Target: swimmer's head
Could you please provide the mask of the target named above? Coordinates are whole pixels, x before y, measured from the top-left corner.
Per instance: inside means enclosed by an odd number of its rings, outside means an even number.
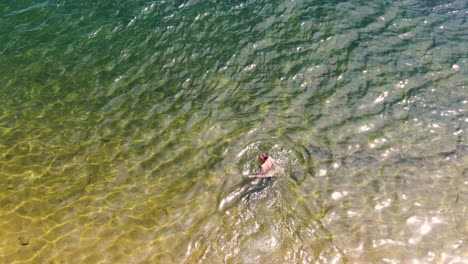
[[[269,154],[265,152],[263,153],[259,156],[260,161],[263,163],[268,159],[269,155]]]

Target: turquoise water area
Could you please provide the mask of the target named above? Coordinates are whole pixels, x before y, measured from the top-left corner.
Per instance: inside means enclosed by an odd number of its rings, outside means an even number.
[[[6,0],[0,7],[0,263],[468,263],[468,121],[467,72],[468,50],[468,1],[357,1],[209,1],[193,0],[170,1],[132,1]],[[283,171],[271,180],[251,180],[246,177],[259,169],[258,155],[266,150],[274,157]]]

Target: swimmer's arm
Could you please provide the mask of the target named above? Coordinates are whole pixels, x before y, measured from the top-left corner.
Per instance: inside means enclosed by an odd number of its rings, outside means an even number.
[[[274,177],[269,175],[263,174],[258,174],[254,175],[249,175],[248,178],[267,178]]]

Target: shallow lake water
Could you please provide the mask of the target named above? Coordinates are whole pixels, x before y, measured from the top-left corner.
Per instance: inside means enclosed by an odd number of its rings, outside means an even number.
[[[468,110],[467,81],[468,41],[467,28],[468,4],[465,0],[441,1],[297,1],[139,1],[106,1],[4,1],[0,9],[0,263],[468,263]],[[271,179],[249,179],[259,168],[258,154],[268,151],[282,169]]]

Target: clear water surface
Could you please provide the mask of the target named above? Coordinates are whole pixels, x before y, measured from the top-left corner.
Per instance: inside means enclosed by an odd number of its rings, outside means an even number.
[[[175,1],[5,0],[0,5],[0,263],[468,263],[468,120],[467,73],[468,47],[467,0],[432,1],[412,0],[398,1],[229,1],[191,0]],[[268,150],[285,171],[275,179],[254,181],[245,177],[258,169],[257,155]]]

